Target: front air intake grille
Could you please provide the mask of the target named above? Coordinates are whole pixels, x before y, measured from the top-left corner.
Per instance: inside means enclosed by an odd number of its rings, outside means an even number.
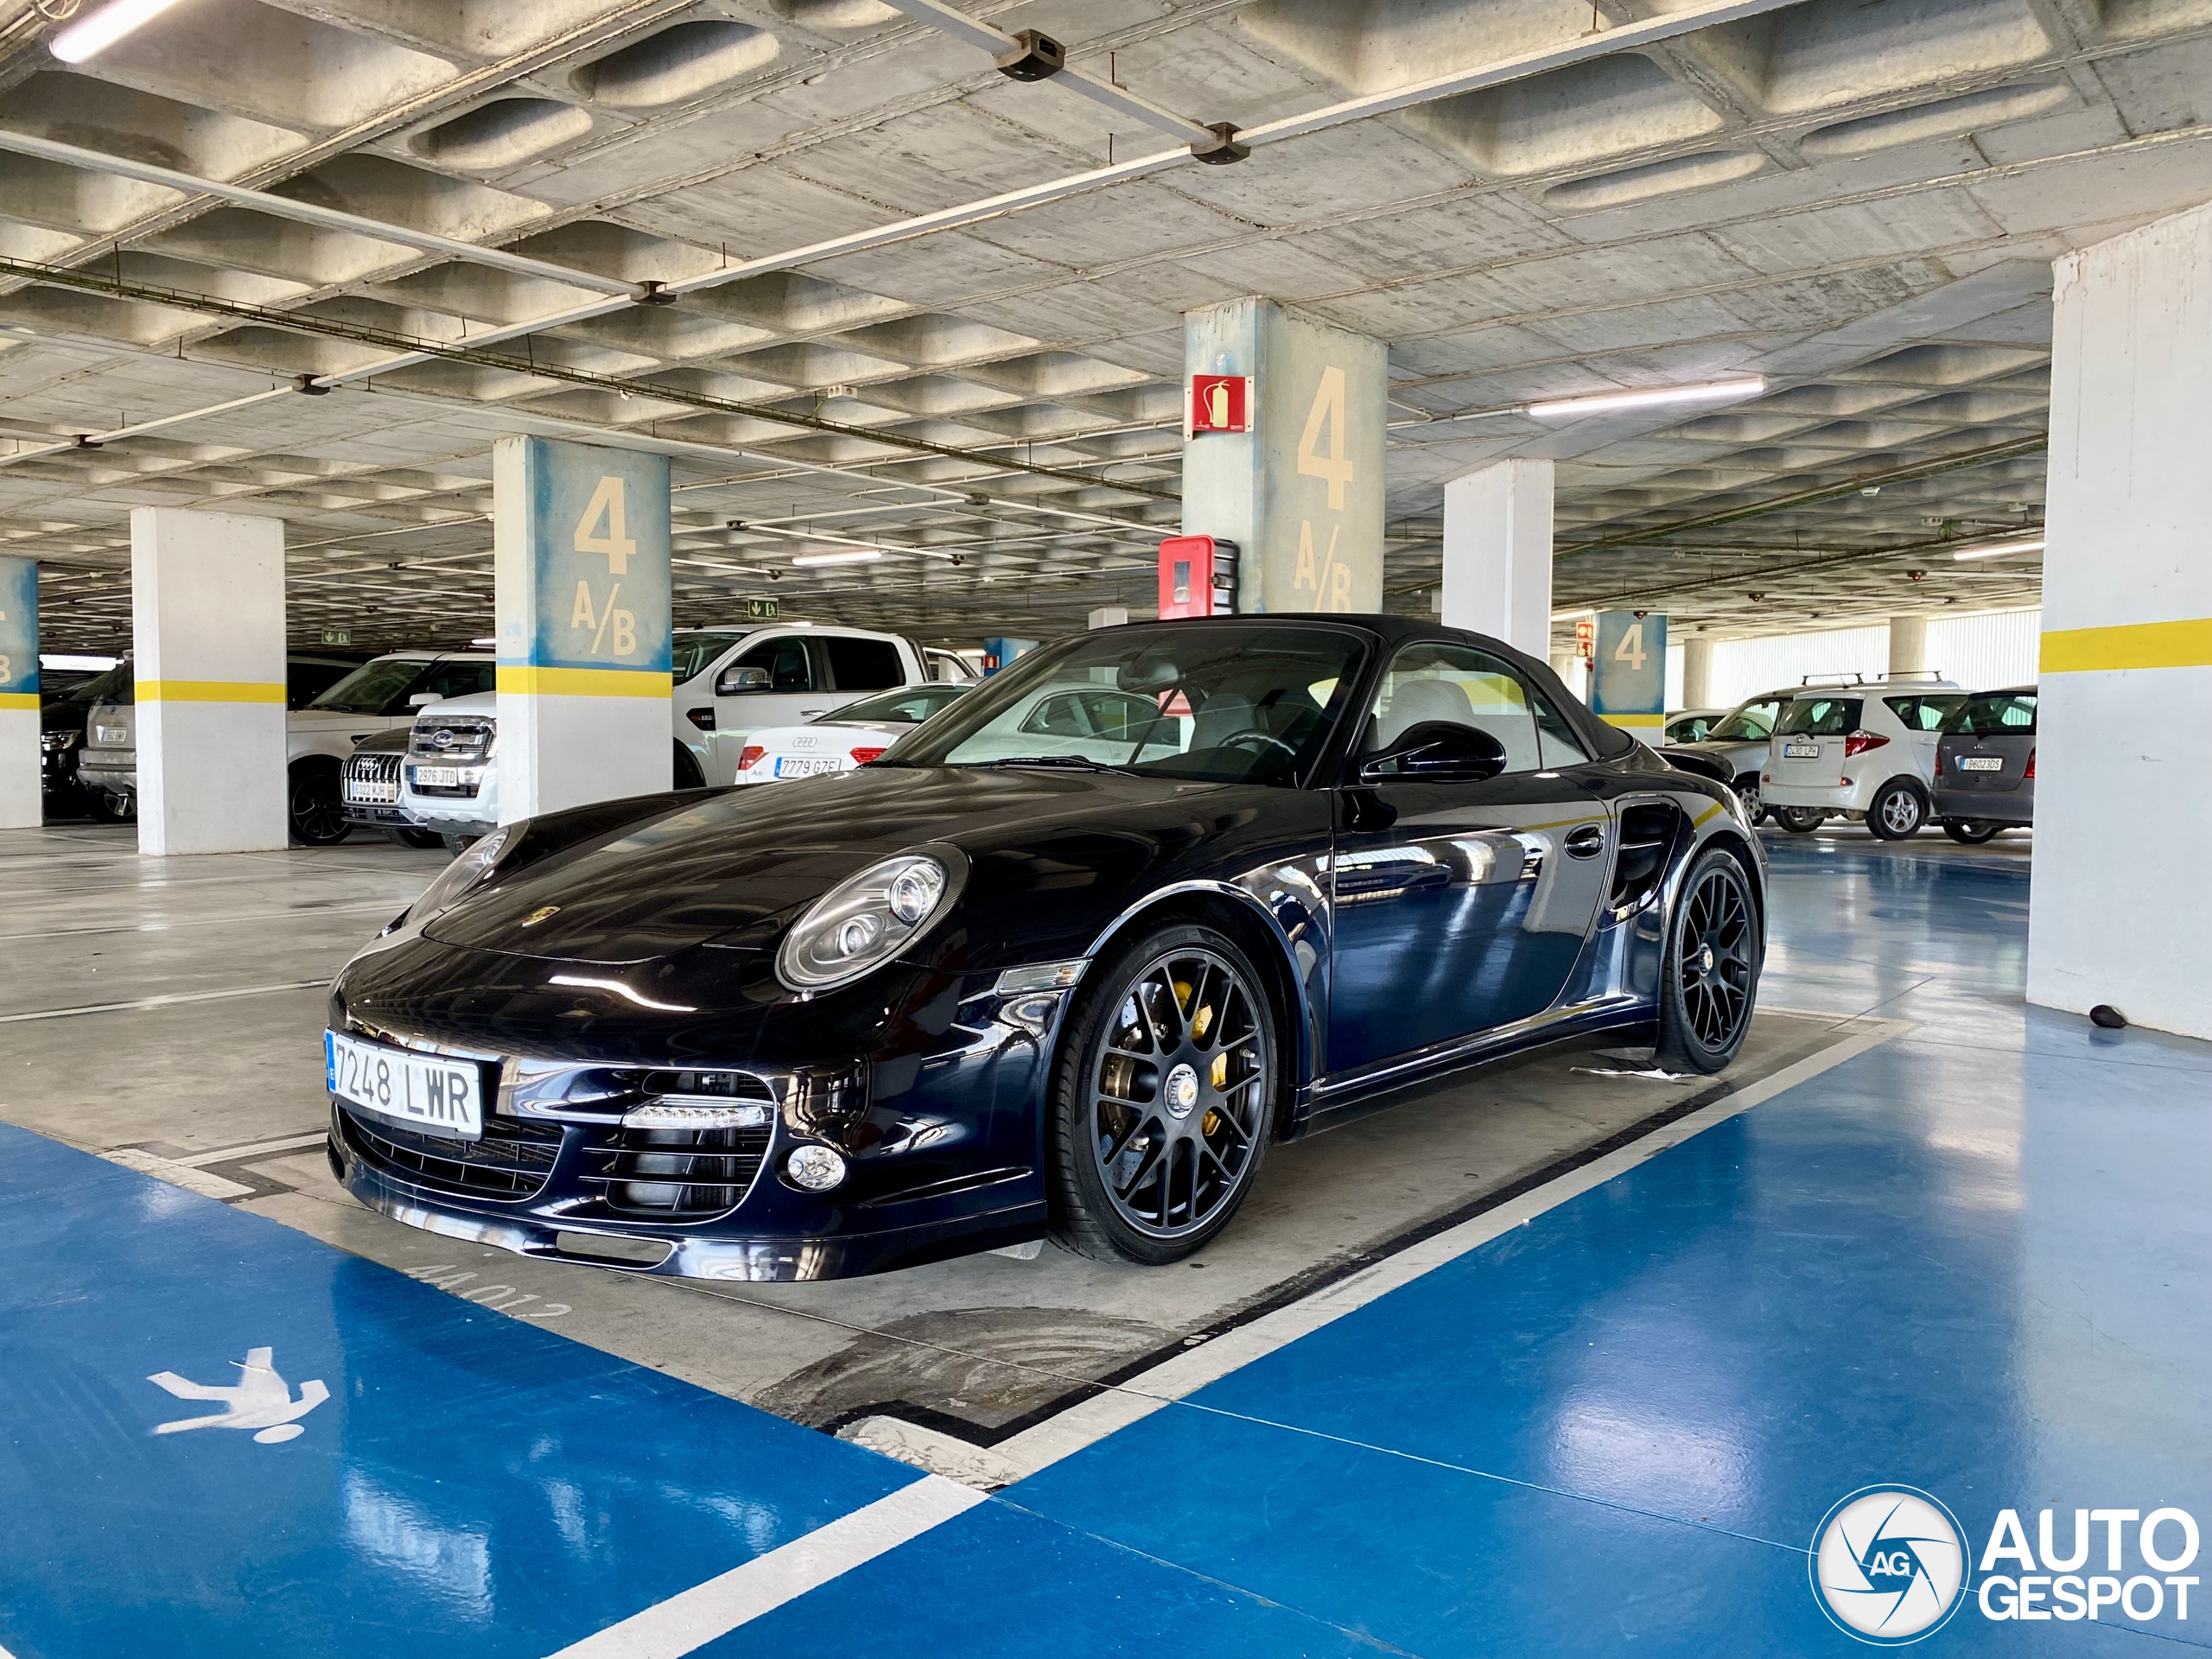
[[[563,1133],[560,1126],[486,1116],[481,1137],[473,1141],[423,1135],[359,1115],[340,1106],[340,1119],[348,1147],[372,1166],[413,1184],[458,1194],[510,1199],[533,1198],[546,1184],[558,1154]]]
[[[419,762],[470,764],[484,760],[491,752],[496,731],[496,721],[479,716],[436,721],[419,720],[411,731],[409,757]]]
[[[766,1127],[702,1129],[626,1128],[588,1150],[602,1163],[600,1172],[583,1178],[602,1192],[607,1208],[619,1214],[650,1218],[687,1218],[719,1214],[733,1209],[742,1201],[766,1160],[772,1130]]]
[[[402,756],[393,750],[356,753],[348,758],[344,774],[352,798],[352,786],[359,785],[377,792],[374,798],[382,801],[397,803]]]

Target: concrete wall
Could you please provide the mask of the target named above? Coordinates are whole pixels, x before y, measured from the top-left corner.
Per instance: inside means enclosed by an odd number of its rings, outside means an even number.
[[[2030,1001],[2071,1011],[2111,1002],[2137,1023],[2212,1038],[2212,910],[2203,897],[2203,824],[2212,793],[2204,735],[2212,706],[2212,558],[2207,558],[2212,480],[2204,449],[2212,425],[2212,206],[2158,221],[2056,261],[2036,837],[2028,983]]]

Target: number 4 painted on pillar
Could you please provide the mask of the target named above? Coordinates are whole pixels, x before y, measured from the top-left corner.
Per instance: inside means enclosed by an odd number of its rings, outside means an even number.
[[[1627,664],[1631,671],[1641,672],[1646,664],[1647,654],[1643,647],[1641,622],[1634,622],[1620,636],[1612,656],[1614,660]]]
[[[627,560],[637,552],[636,541],[626,537],[624,480],[618,475],[602,475],[576,526],[574,540],[575,551],[603,554],[608,557],[610,575],[626,575]]]
[[[1346,377],[1341,366],[1325,366],[1300,442],[1295,460],[1300,475],[1319,477],[1327,481],[1327,506],[1333,511],[1344,508],[1345,486],[1355,479],[1355,467],[1346,453]],[[1329,431],[1329,453],[1325,457],[1318,453],[1324,423]]]

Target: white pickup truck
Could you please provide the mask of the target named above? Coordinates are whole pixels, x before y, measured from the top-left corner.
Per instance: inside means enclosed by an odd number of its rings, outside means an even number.
[[[677,788],[734,784],[747,738],[757,729],[798,723],[875,691],[928,683],[933,675],[921,649],[899,635],[789,620],[752,627],[678,631],[672,648],[672,781]],[[418,715],[401,772],[400,806],[407,819],[442,835],[454,849],[497,826],[497,696],[488,692],[437,703]]]

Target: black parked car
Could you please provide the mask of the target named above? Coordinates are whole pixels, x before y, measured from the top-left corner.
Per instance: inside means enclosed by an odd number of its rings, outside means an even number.
[[[129,680],[130,671],[126,658],[106,671],[58,677],[41,671],[41,725],[42,815],[48,817],[79,816],[93,810],[93,799],[83,786],[78,768],[86,740],[88,717],[93,704],[118,682]]]
[[[808,1279],[880,1270],[1044,1236],[1097,1256],[1166,1263],[1211,1239],[1249,1192],[1268,1146],[1414,1078],[1567,1039],[1652,1041],[1670,1070],[1718,1071],[1736,1054],[1751,1014],[1764,948],[1763,854],[1725,784],[1675,769],[1575,702],[1544,664],[1482,637],[1386,618],[1269,617],[1137,625],[1084,634],[1032,652],[856,770],[765,790],[692,791],[599,804],[511,825],[480,840],[340,975],[329,1006],[333,1167],[364,1202],[403,1221],[527,1253],[718,1279]],[[1074,691],[1116,711],[1076,731],[1038,715]]]

